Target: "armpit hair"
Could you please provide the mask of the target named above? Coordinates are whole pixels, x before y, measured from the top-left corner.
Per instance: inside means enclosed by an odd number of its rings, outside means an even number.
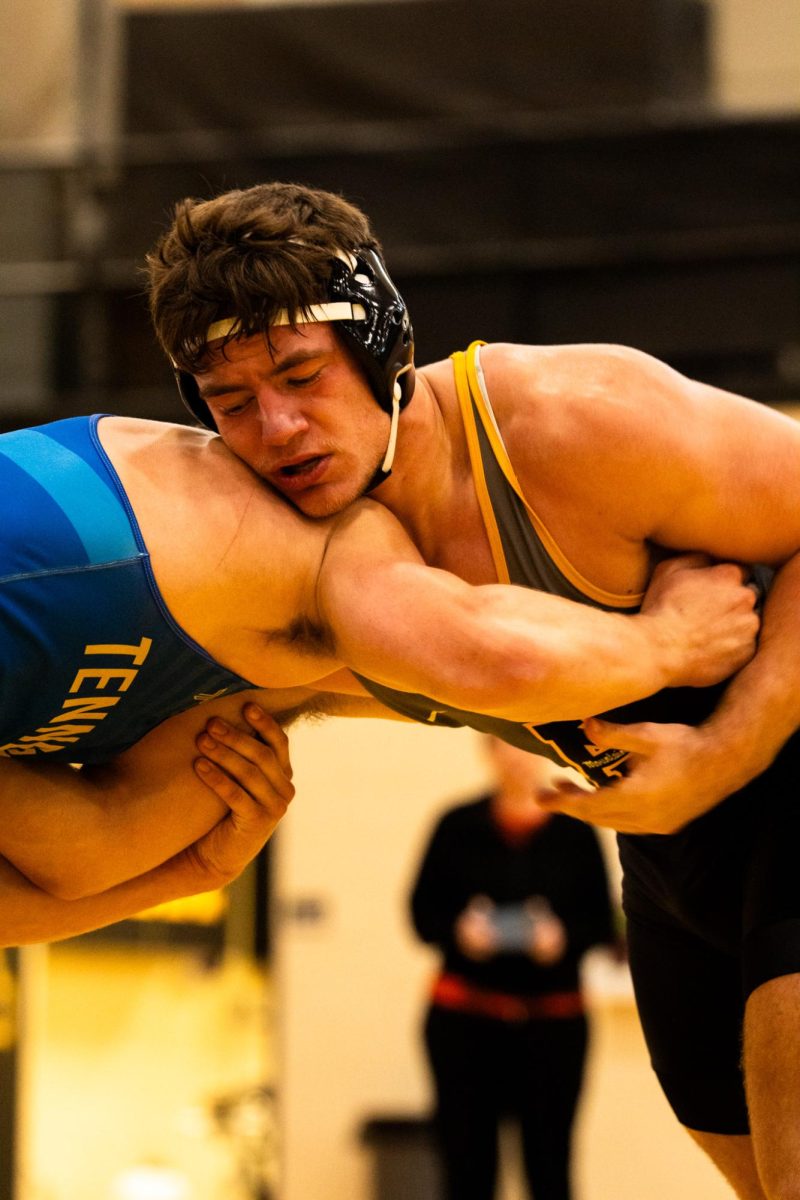
[[[330,716],[345,715],[350,697],[331,693],[317,693],[297,705],[271,714],[276,722],[285,728],[289,727],[299,720],[307,720],[318,721]]]
[[[270,631],[268,635],[269,639],[292,647],[302,653],[320,654],[330,657],[335,655],[335,642],[330,630],[309,620],[306,616],[300,616],[282,629]]]

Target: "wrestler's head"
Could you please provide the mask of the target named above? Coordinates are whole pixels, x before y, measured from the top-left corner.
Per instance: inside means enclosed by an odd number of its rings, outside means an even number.
[[[381,249],[364,214],[332,193],[285,184],[267,184],[200,202],[185,199],[177,206],[173,223],[148,258],[150,307],[157,335],[174,365],[183,399],[200,422],[217,429],[233,450],[311,516],[329,515],[384,480],[392,466],[399,413],[413,392],[413,335],[406,308],[383,263]]]

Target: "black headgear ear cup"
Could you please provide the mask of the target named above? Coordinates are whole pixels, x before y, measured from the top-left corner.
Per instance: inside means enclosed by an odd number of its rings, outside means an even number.
[[[362,307],[366,315],[364,320],[340,320],[336,327],[364,369],[379,404],[388,412],[392,412],[396,384],[400,389],[400,407],[404,407],[412,397],[414,382],[413,366],[414,350],[413,330],[406,305],[377,252],[368,248],[359,248],[353,253],[354,262],[335,259],[329,285],[329,295],[332,300],[346,300]]]
[[[349,254],[341,254],[334,259],[326,299],[330,303],[344,302],[349,315],[335,318],[335,327],[365,373],[377,402],[391,416],[394,410],[395,392],[399,389],[399,405],[401,409],[410,401],[414,387],[414,336],[406,305],[388,273],[380,255],[373,249],[362,247]],[[200,396],[197,382],[190,373],[174,367],[179,394],[185,405],[200,423],[214,431],[217,427],[210,410]]]

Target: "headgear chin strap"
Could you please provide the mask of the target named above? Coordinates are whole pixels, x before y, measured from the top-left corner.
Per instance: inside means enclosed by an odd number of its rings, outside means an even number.
[[[412,397],[414,386],[414,348],[413,331],[405,303],[389,275],[379,254],[371,248],[360,247],[350,253],[338,253],[334,259],[325,301],[293,314],[282,309],[273,325],[284,325],[331,321],[363,369],[378,404],[391,418],[388,447],[382,463],[366,490],[371,490],[389,477],[396,450],[399,414]],[[198,421],[210,429],[216,429],[216,424],[193,376],[173,364],[179,391],[184,403]],[[236,334],[240,324],[236,316],[214,322],[207,331],[207,342]]]
[[[395,381],[390,423],[390,433],[386,452],[382,463],[376,470],[364,490],[365,494],[370,492],[380,485],[390,476],[396,451],[400,412],[404,404],[402,386],[399,378]],[[410,364],[404,368],[404,372],[412,371],[414,367]]]

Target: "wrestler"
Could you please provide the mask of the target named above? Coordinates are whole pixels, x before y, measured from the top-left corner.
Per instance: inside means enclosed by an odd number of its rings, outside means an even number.
[[[372,695],[415,718],[465,721],[576,765],[595,784],[611,784],[604,797],[564,788],[557,800],[563,810],[626,831],[621,838],[633,968],[642,1017],[656,1071],[678,1116],[747,1200],[796,1196],[800,1164],[800,897],[793,861],[797,748],[792,738],[800,722],[800,559],[800,427],[758,404],[690,380],[645,354],[620,346],[479,346],[414,371],[411,324],[366,216],[339,197],[294,185],[272,184],[179,205],[172,225],[149,258],[151,308],[157,334],[177,370],[182,393],[193,413],[301,511],[317,519],[340,511],[366,492],[398,517],[427,562],[478,584],[510,582],[618,614],[635,612],[655,566],[664,556],[689,550],[778,570],[764,609],[759,652],[723,691],[666,693],[651,703],[609,711],[603,720],[490,724],[419,694],[410,700],[364,672],[361,680]],[[746,1093],[739,1061],[744,1023]]]
[[[748,661],[758,622],[738,568],[666,564],[641,614],[632,621],[522,589],[476,587],[424,565],[396,520],[369,501],[328,522],[311,522],[279,498],[213,436],[205,431],[114,417],[75,418],[0,436],[0,653],[0,795],[9,805],[8,819],[0,823],[0,853],[34,884],[65,900],[104,891],[171,858],[225,816],[213,794],[175,776],[165,791],[163,765],[141,754],[131,762],[118,757],[162,721],[195,705],[250,688],[326,690],[324,680],[346,664],[394,688],[428,692],[447,706],[482,710],[519,720],[576,715],[589,704],[636,698],[667,684],[702,684]],[[285,739],[275,728],[265,734],[275,754],[269,781],[278,794],[287,795]],[[297,706],[293,691],[268,703]],[[84,763],[80,774],[53,764]]]

